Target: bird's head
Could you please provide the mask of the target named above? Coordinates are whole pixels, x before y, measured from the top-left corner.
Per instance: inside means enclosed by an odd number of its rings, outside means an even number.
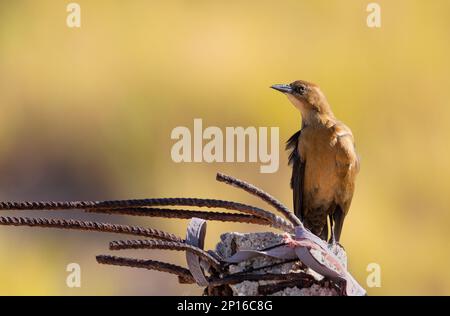
[[[327,114],[331,113],[331,111],[325,96],[317,85],[315,84],[300,80],[298,80],[288,84],[277,84],[270,87],[285,94],[292,103],[297,108],[302,112],[302,116],[308,116],[315,113],[323,114]]]

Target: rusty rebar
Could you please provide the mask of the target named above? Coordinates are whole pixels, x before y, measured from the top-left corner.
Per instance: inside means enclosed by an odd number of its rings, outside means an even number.
[[[240,283],[244,281],[281,281],[294,280],[298,280],[303,278],[303,274],[301,273],[274,274],[274,273],[257,274],[253,274],[249,273],[250,274],[239,274],[235,275],[233,274],[222,277],[211,277],[207,280],[209,281],[209,286],[218,286],[226,284],[235,284]]]
[[[245,214],[208,211],[203,211],[179,209],[151,208],[143,207],[139,207],[137,208],[123,208],[101,209],[89,209],[85,212],[105,213],[103,214],[120,215],[143,216],[167,218],[190,219],[194,217],[207,220],[229,222],[235,222],[265,225],[269,225],[269,222],[265,219],[258,216]]]
[[[155,198],[151,199],[140,199],[122,200],[100,201],[83,201],[61,202],[0,202],[0,210],[67,210],[71,209],[88,210],[96,210],[118,208],[132,208],[141,207],[164,206],[192,206],[212,208],[221,208],[229,210],[234,210],[263,218],[269,221],[270,225],[283,231],[292,232],[294,228],[291,223],[276,215],[260,208],[245,204],[231,201],[213,199],[191,198]]]
[[[283,290],[287,288],[291,288],[296,287],[300,289],[303,288],[308,288],[315,284],[319,284],[319,281],[315,280],[312,276],[305,273],[298,273],[300,276],[294,280],[289,280],[283,281],[273,284],[258,285],[258,294],[265,296],[270,295]]]
[[[290,222],[296,226],[302,225],[300,219],[290,210],[282,203],[274,197],[269,194],[261,189],[249,183],[239,179],[221,173],[217,173],[216,177],[217,181],[225,183],[238,188],[242,189],[247,192],[260,198],[264,201],[271,205],[285,216]]]
[[[51,228],[70,229],[102,232],[117,233],[142,236],[172,241],[183,242],[183,239],[175,235],[163,231],[135,226],[106,223],[87,221],[56,219],[35,218],[21,217],[6,217],[0,216],[0,225],[11,226],[21,226],[38,227]]]
[[[221,263],[207,252],[197,247],[183,243],[179,242],[171,242],[159,240],[120,240],[116,241],[112,241],[109,246],[110,250],[138,249],[160,249],[182,251],[190,251],[199,256],[208,262],[212,266],[217,270],[221,270]]]
[[[235,273],[232,275],[237,275],[249,273],[252,273],[266,269],[268,269],[280,266],[285,264],[299,262],[301,263],[298,258],[294,258],[296,259],[289,259],[273,263],[261,266],[256,267],[252,267],[252,266],[243,270],[243,271]]]
[[[158,261],[142,259],[104,255],[100,255],[96,257],[98,263],[111,265],[122,266],[137,268],[142,268],[150,270],[154,270],[168,273],[176,275],[180,278],[183,283],[196,283],[189,270],[180,266],[168,263]],[[245,281],[305,281],[305,274],[300,272],[301,273],[275,274],[271,273],[261,274],[251,274],[227,275],[223,277],[213,276],[208,278],[209,286],[215,287],[217,286],[235,284]]]
[[[88,209],[100,209],[123,208],[150,207],[157,206],[192,206],[212,208],[222,208],[230,210],[247,211],[251,211],[255,210],[255,207],[237,202],[214,199],[192,198],[151,198],[147,199],[108,200],[102,201],[35,201],[13,202],[0,202],[0,210],[58,210],[79,209],[83,210]]]
[[[195,281],[191,274],[189,270],[183,267],[168,263],[153,260],[149,260],[132,258],[114,256],[106,255],[97,255],[96,258],[97,262],[101,264],[130,267],[137,268],[142,268],[150,270],[154,270],[168,273],[176,275],[181,278],[184,283],[195,283]]]

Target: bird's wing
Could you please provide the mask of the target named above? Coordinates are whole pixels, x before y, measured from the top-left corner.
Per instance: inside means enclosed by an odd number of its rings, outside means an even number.
[[[339,178],[341,187],[339,196],[337,198],[337,203],[336,208],[332,214],[334,222],[334,237],[337,242],[339,241],[345,216],[348,212],[353,195],[354,189],[355,178],[359,170],[359,158],[356,152],[353,136],[350,129],[341,123],[334,126],[334,139],[336,151],[335,150],[336,155],[335,159],[336,165],[336,171]]]
[[[346,177],[349,176],[349,173],[354,174],[358,173],[359,169],[359,158],[356,153],[354,141],[353,136],[350,129],[346,126],[341,123],[335,126],[335,130],[336,154],[336,165],[338,174],[342,177]]]
[[[298,151],[298,146],[299,140],[301,133],[301,129],[288,139],[286,146],[286,150],[290,150],[289,159],[289,165],[292,165],[291,187],[293,191],[293,199],[294,213],[298,216],[301,221],[303,221],[303,184],[305,164],[302,160]]]

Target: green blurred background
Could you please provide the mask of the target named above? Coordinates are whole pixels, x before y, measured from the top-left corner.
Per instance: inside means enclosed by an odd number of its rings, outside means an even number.
[[[298,1],[208,1],[80,0],[82,29],[71,29],[66,26],[66,1],[45,0],[31,1],[0,1],[0,200],[75,200],[186,196],[223,198],[259,204],[258,200],[215,181],[215,172],[222,171],[255,183],[291,206],[290,173],[282,143],[300,127],[300,115],[284,97],[268,88],[271,84],[303,79],[318,83],[326,94],[337,116],[353,129],[362,162],[356,193],[344,229],[342,241],[349,255],[350,270],[365,287],[368,263],[379,263],[382,270],[382,287],[368,289],[370,295],[450,294],[449,204],[450,170],[449,157],[450,1],[377,1],[382,7],[382,28],[370,29],[366,24],[368,1]],[[108,253],[107,242],[121,237],[116,235],[27,228],[0,227],[0,294],[63,295],[126,294],[149,295],[166,294],[195,295],[201,292],[196,286],[179,285],[174,277],[144,270],[97,265],[95,254]],[[205,126],[280,126],[280,170],[273,174],[259,174],[259,164],[176,164],[170,159],[171,131],[176,126],[192,126],[194,118],[202,118]],[[37,212],[31,215],[62,216],[146,225],[184,235],[187,221],[95,216],[78,212],[62,214]],[[222,231],[261,231],[259,226],[209,223],[207,248],[212,248]],[[82,275],[81,288],[66,288],[66,265],[71,262],[80,263]],[[128,253],[145,258],[154,257],[184,265],[183,253],[141,251]],[[5,212],[1,215],[27,215],[31,213]]]

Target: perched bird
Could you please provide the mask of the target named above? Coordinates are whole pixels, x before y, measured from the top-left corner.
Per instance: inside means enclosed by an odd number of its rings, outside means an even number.
[[[276,85],[270,87],[285,94],[297,109],[301,111],[302,121],[302,128],[287,141],[287,149],[290,150],[289,163],[292,167],[291,187],[293,191],[293,197],[294,211],[306,227],[324,240],[328,240],[333,244],[339,242],[344,220],[349,210],[355,186],[355,179],[359,169],[359,159],[356,152],[352,132],[346,125],[336,119],[325,96],[317,85],[304,81],[296,81],[290,84]],[[330,239],[328,239],[328,217],[330,228]]]

